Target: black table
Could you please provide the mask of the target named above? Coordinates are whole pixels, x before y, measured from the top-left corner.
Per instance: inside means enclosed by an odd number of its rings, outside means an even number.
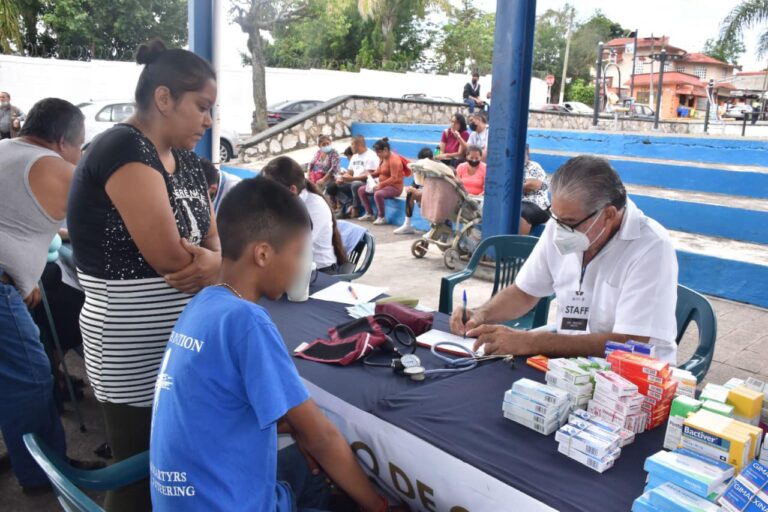
[[[614,467],[600,474],[558,453],[553,436],[544,436],[502,417],[501,408],[504,392],[517,380],[525,377],[543,382],[544,374],[527,366],[521,357],[513,370],[503,362],[485,363],[468,372],[435,378],[419,383],[395,375],[388,369],[353,365],[345,368],[295,359],[296,364],[317,402],[337,424],[364,461],[368,463],[383,483],[393,489],[417,510],[490,511],[511,510],[628,511],[634,499],[642,493],[645,477],[643,467],[644,459],[662,448],[664,427],[639,435],[634,443],[624,448]],[[264,302],[291,351],[302,342],[326,336],[328,327],[348,321],[344,305],[311,300],[298,305],[284,301]],[[416,352],[428,368],[441,367],[440,361],[422,347]],[[448,330],[446,315],[436,314],[435,328]],[[332,284],[333,279],[321,275],[312,291]]]

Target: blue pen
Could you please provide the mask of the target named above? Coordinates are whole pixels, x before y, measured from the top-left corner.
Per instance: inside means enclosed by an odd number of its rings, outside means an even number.
[[[463,304],[462,321],[464,325],[465,330],[464,331],[464,338],[466,338],[466,324],[468,320],[467,307],[467,294],[465,289],[463,292]]]

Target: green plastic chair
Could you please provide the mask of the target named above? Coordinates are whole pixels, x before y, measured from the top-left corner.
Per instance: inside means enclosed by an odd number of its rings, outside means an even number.
[[[677,307],[676,305],[677,332],[676,343],[679,344],[691,322],[695,322],[699,332],[699,342],[693,356],[679,367],[693,373],[701,383],[711,365],[713,358],[717,333],[717,319],[711,303],[702,295],[693,290],[678,284]]]
[[[102,469],[92,470],[82,470],[71,467],[59,454],[53,452],[49,447],[34,434],[27,433],[23,436],[24,442],[31,455],[46,474],[63,509],[68,512],[103,512],[102,508],[83,492],[80,488],[102,491],[114,490],[140,481],[149,477],[149,452],[147,451]]]
[[[367,231],[364,236],[353,250],[348,254],[348,263],[342,266],[342,267],[337,275],[338,279],[350,281],[360,278],[365,274],[371,265],[375,252],[375,238]]]
[[[531,236],[515,235],[500,235],[487,238],[482,241],[473,254],[465,269],[442,278],[441,286],[439,311],[448,315],[452,314],[454,290],[456,285],[470,278],[475,272],[483,256],[490,252],[493,254],[496,262],[494,284],[492,296],[513,283],[518,273],[529,256],[539,239]],[[531,311],[522,317],[506,323],[511,327],[522,330],[526,330],[546,325],[551,297],[541,299]]]

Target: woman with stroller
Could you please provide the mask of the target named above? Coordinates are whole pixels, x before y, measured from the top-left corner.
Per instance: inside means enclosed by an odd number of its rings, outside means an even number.
[[[483,151],[481,147],[476,145],[470,145],[467,150],[467,160],[459,165],[456,172],[459,180],[464,186],[466,191],[471,195],[479,196],[484,194],[484,189],[486,174],[486,164],[482,160]]]
[[[308,173],[309,181],[314,184],[322,190],[329,184],[334,182],[335,178],[340,173],[340,155],[332,146],[330,136],[325,135],[321,135],[318,140],[318,150],[308,165]]]
[[[439,148],[439,154],[437,158],[444,163],[454,168],[464,160],[469,134],[467,130],[467,123],[464,116],[460,113],[457,113],[452,116],[450,126],[442,132]]]
[[[380,160],[379,168],[372,176],[380,181],[369,190],[367,186],[358,188],[358,193],[366,212],[359,220],[368,221],[373,219],[369,193],[373,195],[378,215],[374,222],[375,226],[386,224],[385,213],[385,199],[394,198],[400,196],[403,190],[404,164],[400,156],[391,150],[388,138],[384,137],[374,144],[373,148]]]

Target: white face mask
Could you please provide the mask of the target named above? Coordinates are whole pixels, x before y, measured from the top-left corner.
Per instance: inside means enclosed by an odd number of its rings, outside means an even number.
[[[5,101],[1,102],[0,103],[0,107],[4,107],[3,108],[10,106],[10,103]]]
[[[564,256],[568,254],[581,252],[582,253],[589,249],[594,242],[589,240],[587,234],[595,224],[604,211],[601,211],[590,225],[586,232],[574,231],[569,231],[557,223],[554,239],[554,243],[560,254]],[[605,230],[605,226],[594,240],[596,241],[602,235]]]

